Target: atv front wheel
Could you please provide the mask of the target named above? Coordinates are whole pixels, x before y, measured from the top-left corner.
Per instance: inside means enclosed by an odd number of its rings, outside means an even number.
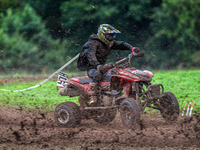
[[[130,98],[126,98],[125,101],[124,99],[120,106],[120,113],[121,119],[124,125],[129,128],[133,128],[135,124],[139,122],[140,118],[140,109],[138,105],[134,99]]]
[[[54,114],[55,121],[60,125],[64,127],[73,127],[79,124],[80,124],[81,120],[80,111],[79,107],[74,103],[72,102],[66,102],[59,104],[56,108]]]
[[[167,123],[168,122],[172,122],[177,120],[179,115],[179,104],[177,100],[177,99],[173,93],[169,92],[165,92],[163,97],[164,98],[160,99],[160,103],[161,107],[160,110],[161,114]]]

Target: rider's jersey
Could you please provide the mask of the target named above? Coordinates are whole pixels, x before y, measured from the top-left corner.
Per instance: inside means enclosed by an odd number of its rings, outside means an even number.
[[[86,42],[82,48],[79,58],[78,57],[77,67],[81,70],[86,71],[84,70],[96,69],[98,65],[104,65],[110,52],[110,50],[132,50],[133,46],[125,42],[121,41],[114,41],[114,40],[108,44],[108,45],[103,42],[96,34],[92,34],[89,39],[88,42]]]

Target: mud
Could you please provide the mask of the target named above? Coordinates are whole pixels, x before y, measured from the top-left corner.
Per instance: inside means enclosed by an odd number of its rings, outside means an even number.
[[[200,115],[197,114],[191,118],[184,118],[186,119],[179,118],[178,122],[171,124],[167,124],[162,117],[158,114],[147,113],[142,116],[140,123],[135,129],[128,129],[123,126],[119,114],[111,123],[104,125],[99,124],[92,120],[82,120],[81,124],[75,128],[67,128],[59,127],[54,121],[53,112],[49,112],[36,110],[27,110],[20,108],[16,108],[0,107],[0,148],[5,149],[170,149],[200,149],[200,119],[199,121]]]

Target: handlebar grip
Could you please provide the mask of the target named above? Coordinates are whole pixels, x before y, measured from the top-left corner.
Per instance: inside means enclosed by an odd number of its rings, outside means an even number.
[[[133,56],[136,57],[143,57],[145,53],[143,50],[142,52],[138,53],[134,53]]]

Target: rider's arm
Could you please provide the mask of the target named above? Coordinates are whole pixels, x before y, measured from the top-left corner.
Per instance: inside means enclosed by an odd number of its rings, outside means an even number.
[[[132,50],[133,48],[133,46],[123,41],[114,41],[113,43],[113,47],[112,45],[111,49],[118,50]]]
[[[131,45],[123,41],[114,41],[113,46],[112,45],[111,49],[118,50],[132,50],[132,52],[137,52],[135,53],[139,52],[139,48],[138,47],[134,47]]]

